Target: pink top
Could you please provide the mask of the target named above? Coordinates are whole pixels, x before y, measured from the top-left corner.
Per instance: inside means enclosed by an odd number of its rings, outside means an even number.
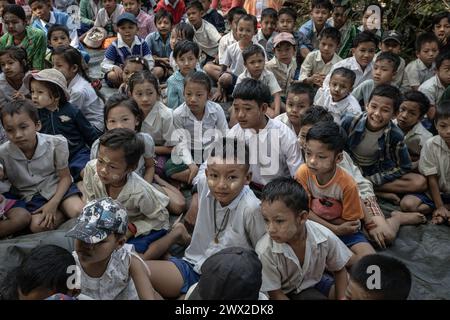
[[[141,10],[136,18],[138,21],[138,28],[139,28],[138,32],[138,36],[143,39],[145,39],[147,35],[155,31],[157,31],[157,29],[154,23],[154,19],[153,14],[148,14]]]
[[[235,7],[242,6],[243,6],[245,0],[222,0],[220,1],[221,5],[221,8],[223,15],[226,15],[230,9]],[[219,0],[212,0],[212,2],[210,8],[217,9],[218,9]]]

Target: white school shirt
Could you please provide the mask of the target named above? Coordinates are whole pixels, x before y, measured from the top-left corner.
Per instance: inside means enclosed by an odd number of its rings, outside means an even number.
[[[419,171],[425,176],[436,175],[438,176],[439,190],[443,193],[450,194],[450,149],[444,140],[438,135],[433,137],[427,141],[422,149],[420,158],[419,163]]]
[[[331,231],[325,227],[315,222],[309,220],[305,223],[307,235],[304,260],[302,266],[291,246],[286,243],[277,243],[272,240],[268,234],[265,234],[258,243],[256,247],[256,251],[262,263],[262,284],[261,291],[266,292],[281,289],[285,294],[292,293],[298,293],[314,286],[321,281],[325,269],[331,272],[342,270],[353,254],[340,239]]]
[[[69,29],[69,35],[71,40],[70,45],[71,46],[75,48],[79,48],[79,40],[78,36],[77,31],[76,29]],[[36,19],[41,25],[46,33],[48,32],[48,29],[46,28],[47,24],[52,25],[56,24],[56,19],[53,12],[51,10],[50,13],[50,17],[48,22],[45,21],[41,19]],[[68,28],[70,27],[66,25],[64,25]]]
[[[271,95],[273,95],[276,93],[281,93],[282,90],[274,74],[270,71],[265,68],[262,72],[260,77],[256,80],[260,81],[269,87]],[[243,73],[240,74],[236,82],[236,86],[237,85],[243,80],[247,78],[252,78],[252,77],[249,71],[245,68]]]
[[[299,81],[303,81],[314,74],[318,73],[323,75],[327,75],[335,64],[343,59],[335,53],[330,61],[326,63],[322,60],[321,54],[319,50],[316,50],[309,53],[308,54],[305,59],[301,66]]]
[[[231,30],[230,32],[226,34],[220,39],[218,49],[218,55],[219,61],[224,58],[225,52],[229,46],[230,46],[238,41],[238,40],[234,38],[233,33]]]
[[[5,104],[7,102],[13,101],[12,96],[17,91],[24,95],[26,95],[30,93],[26,85],[22,81],[22,83],[21,87],[17,90],[12,87],[6,79],[4,72],[0,73],[0,106]],[[24,79],[29,73],[31,72],[27,72],[24,76]]]
[[[250,170],[252,173],[252,182],[262,185],[265,185],[276,177],[294,177],[297,170],[303,162],[299,145],[295,133],[283,123],[277,120],[266,118],[267,122],[266,127],[257,133],[254,129],[242,129],[239,123],[229,130],[227,136],[236,138],[246,142],[249,147],[250,159]]]
[[[225,114],[222,108],[219,104],[208,100],[205,106],[205,110],[203,118],[199,121],[194,115],[186,104],[185,102],[173,111],[173,118],[175,130],[173,136],[172,141],[179,141],[182,137],[182,141],[178,144],[176,149],[179,159],[184,163],[188,165],[192,163],[196,159],[192,159],[191,150],[199,152],[198,151],[204,150],[213,142],[217,139],[225,136],[228,130],[228,125]]]
[[[429,69],[419,58],[410,62],[405,68],[403,80],[402,85],[402,90],[406,91],[411,89],[412,86],[419,86],[427,80],[435,75],[435,65],[434,61],[432,65]]]
[[[161,101],[157,101],[151,110],[142,123],[141,132],[149,134],[153,139],[155,146],[173,146],[176,144],[171,140],[174,129],[173,120],[173,111],[161,102]]]
[[[227,48],[223,57],[219,60],[219,64],[228,66],[234,75],[239,76],[245,69],[242,51],[239,45],[239,41],[231,45]],[[253,40],[253,43],[261,47],[265,52],[264,48]],[[265,61],[267,64],[267,56],[265,53]]]
[[[409,152],[416,156],[420,156],[421,150],[424,145],[425,145],[426,141],[433,137],[433,134],[424,127],[419,120],[404,136],[404,141],[407,146]],[[394,122],[397,126],[397,119],[395,119]]]
[[[401,57],[399,57],[400,61],[399,67],[397,68],[395,77],[394,78],[392,82],[392,84],[398,87],[399,89],[401,86],[403,81],[406,64],[405,60]],[[377,53],[376,53],[374,57],[373,61],[375,64],[375,62],[377,58],[382,52],[381,51]]]
[[[105,8],[103,8],[99,9],[97,16],[94,23],[94,26],[99,27],[104,27],[111,21],[114,25],[117,23],[117,19],[118,17],[124,10],[123,6],[120,4],[116,4],[116,7],[111,16],[108,16],[108,14]]]
[[[274,119],[282,122],[283,123],[294,132],[295,135],[295,130],[292,124],[289,120],[287,113],[285,112],[275,117]]]
[[[196,223],[191,242],[186,251],[183,259],[192,264],[195,271],[200,274],[203,262],[209,257],[215,253],[225,248],[235,246],[246,248],[254,248],[259,239],[265,234],[265,225],[260,210],[260,202],[251,190],[248,185],[245,185],[239,194],[229,205],[222,207],[220,203],[216,201],[207,184],[206,176],[202,175],[197,184],[199,200],[199,205]],[[214,240],[217,231],[214,226],[214,202],[216,202],[216,223],[217,229],[221,225],[227,211],[229,212],[228,220],[224,230],[218,234],[218,244]]]
[[[211,57],[215,57],[218,53],[218,44],[221,37],[220,33],[217,30],[213,25],[206,20],[202,19],[202,24],[200,28],[196,30],[192,24],[194,31],[194,41],[200,46],[200,50],[204,52]]]
[[[70,94],[70,103],[76,107],[79,108],[82,113],[91,124],[93,126],[99,131],[103,132],[104,128],[104,102],[100,99],[90,83],[79,74],[77,74],[70,82],[68,86],[68,90]]]
[[[331,95],[329,88],[324,89],[320,87],[314,99],[314,105],[322,106],[326,109],[331,113],[333,117],[335,122],[340,125],[342,118],[346,115],[352,115],[354,116],[362,113],[361,107],[355,97],[351,93],[346,97],[338,102],[334,102]]]
[[[419,91],[426,95],[430,101],[431,106],[432,105],[437,105],[437,104],[441,98],[446,88],[441,82],[437,74],[432,77],[421,84],[417,91]]]
[[[323,88],[329,87],[329,83],[333,70],[334,70],[340,67],[344,67],[349,69],[355,72],[356,76],[355,81],[353,86],[356,87],[365,80],[372,79],[373,60],[365,67],[364,72],[361,67],[354,57],[349,58],[345,59],[338,62],[334,65],[326,77],[323,83]]]

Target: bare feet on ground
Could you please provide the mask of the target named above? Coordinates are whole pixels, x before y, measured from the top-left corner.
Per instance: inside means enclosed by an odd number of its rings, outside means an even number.
[[[395,210],[397,211],[392,211],[391,215],[393,219],[397,219],[400,225],[414,225],[423,224],[427,222],[426,217],[422,214],[418,212],[403,212],[399,211]]]
[[[397,195],[393,193],[385,192],[376,192],[376,194],[377,196],[382,198],[396,205],[399,205],[401,200],[401,198]]]

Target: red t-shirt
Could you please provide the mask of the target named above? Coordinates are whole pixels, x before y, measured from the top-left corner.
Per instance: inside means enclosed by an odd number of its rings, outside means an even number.
[[[160,0],[156,7],[155,12],[156,12],[161,9],[164,9],[172,14],[174,25],[179,23],[186,10],[185,4],[183,0],[179,0],[175,8],[170,5],[166,5],[165,0]]]

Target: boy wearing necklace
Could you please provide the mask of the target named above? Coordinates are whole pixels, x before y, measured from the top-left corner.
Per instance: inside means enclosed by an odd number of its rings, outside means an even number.
[[[247,248],[254,248],[257,242],[265,232],[264,222],[260,212],[260,202],[249,188],[251,177],[249,170],[248,149],[244,142],[231,138],[224,138],[215,144],[207,161],[207,167],[204,174],[199,175],[197,184],[199,200],[199,210],[190,246],[186,250],[183,259],[172,258],[168,261],[148,261],[151,272],[151,280],[158,292],[165,298],[175,298],[187,292],[190,286],[199,281],[202,264],[208,257],[225,248],[236,246]]]

